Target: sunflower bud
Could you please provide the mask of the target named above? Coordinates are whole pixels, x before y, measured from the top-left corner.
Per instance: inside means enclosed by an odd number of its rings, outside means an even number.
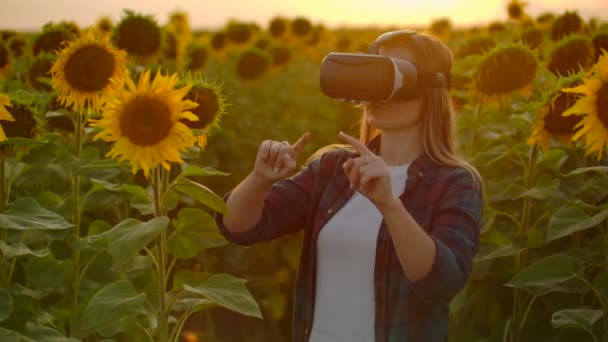
[[[292,34],[296,37],[302,37],[307,36],[310,32],[312,28],[312,26],[311,21],[306,18],[302,17],[298,17],[293,20],[291,28],[292,32]]]
[[[129,55],[144,59],[149,59],[155,57],[160,52],[162,43],[162,36],[160,27],[152,17],[141,15],[131,11],[125,11],[125,14],[115,29],[112,39],[116,46],[120,49],[126,50]]]
[[[511,0],[508,4],[507,6],[507,10],[509,18],[513,20],[521,20],[524,14],[524,8],[526,4],[517,0]]]
[[[232,42],[239,44],[243,44],[249,41],[253,35],[251,25],[245,23],[233,21],[228,24],[226,30],[226,34],[228,39]]]
[[[553,41],[558,41],[565,37],[569,35],[578,33],[582,33],[584,25],[582,18],[575,12],[566,11],[566,12],[555,20],[552,27],[551,33],[551,37]]]
[[[496,43],[491,37],[485,36],[474,36],[469,39],[465,41],[458,51],[456,56],[463,57],[474,55],[479,55],[484,53],[495,47]]]
[[[187,64],[186,69],[190,71],[196,71],[202,69],[205,65],[208,59],[208,53],[207,48],[203,46],[198,44],[194,44],[189,46],[187,53]]]
[[[238,59],[237,66],[237,72],[240,78],[247,80],[259,78],[261,76],[267,71],[270,65],[271,61],[271,57],[266,53],[258,48],[254,47],[250,47],[242,52]]]
[[[579,36],[569,36],[558,43],[558,44],[552,52],[550,58],[547,68],[554,74],[565,75],[576,73],[581,69],[586,69],[591,65],[593,57],[593,51],[591,42],[587,37]]]
[[[602,49],[606,51],[608,51],[608,31],[602,31],[595,34],[592,40],[592,42],[594,50],[594,63],[596,63],[599,59],[599,58],[602,54]]]
[[[521,36],[521,41],[526,45],[532,49],[536,49],[537,48],[542,44],[543,34],[542,30],[536,27],[530,27],[523,32]]]
[[[287,64],[291,60],[292,56],[292,50],[288,46],[282,45],[273,45],[269,51],[272,57],[273,65],[278,66],[283,66]]]
[[[286,34],[287,30],[287,24],[288,26],[287,20],[281,17],[274,17],[270,22],[269,26],[268,31],[271,37],[276,38],[280,38]]]
[[[514,91],[530,84],[534,80],[538,66],[538,61],[529,48],[519,44],[506,44],[508,45],[499,46],[488,52],[478,66],[475,76],[475,81],[477,89],[482,93],[490,95],[501,94]]]
[[[55,56],[48,54],[41,54],[35,58],[28,68],[25,75],[26,84],[28,84],[32,89],[38,90],[51,91],[52,87],[48,83],[41,80],[42,79],[51,79],[50,71],[55,61]]]
[[[68,41],[73,40],[75,37],[65,26],[61,25],[56,25],[49,23],[44,26],[42,31],[39,35],[34,38],[33,46],[33,50],[34,57],[42,53],[53,53],[60,48],[62,43]]]

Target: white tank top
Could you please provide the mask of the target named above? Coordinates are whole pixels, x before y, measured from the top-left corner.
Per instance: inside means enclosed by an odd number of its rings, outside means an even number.
[[[375,311],[374,284],[374,274],[377,237],[382,219],[382,215],[372,202],[360,193],[356,191],[347,202],[326,224],[321,231],[317,242],[316,293],[313,323],[310,342],[374,342]],[[389,166],[393,193],[398,197],[404,190],[409,164],[397,166]]]

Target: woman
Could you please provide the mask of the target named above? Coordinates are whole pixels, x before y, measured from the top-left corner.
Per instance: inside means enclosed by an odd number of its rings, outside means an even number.
[[[295,144],[266,140],[260,146],[252,172],[225,197],[230,215],[216,214],[216,220],[223,235],[231,242],[247,246],[305,229],[295,294],[292,341],[443,341],[447,339],[449,302],[466,283],[478,245],[479,228],[482,217],[482,192],[481,179],[476,170],[455,156],[451,118],[453,113],[449,89],[445,88],[422,88],[415,100],[364,104],[359,140],[340,132],[339,137],[348,145],[323,150],[298,173],[287,179],[295,168],[297,159],[311,135],[306,132]],[[449,75],[452,64],[452,54],[444,44],[430,35],[393,32],[381,36],[374,44],[377,53],[411,61],[421,72],[439,72]]]

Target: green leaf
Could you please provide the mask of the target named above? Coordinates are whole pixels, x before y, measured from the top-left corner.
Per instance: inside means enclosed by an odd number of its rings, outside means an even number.
[[[101,159],[99,160],[95,160],[80,166],[81,168],[86,170],[89,169],[102,169],[123,168],[128,168],[130,164],[128,161],[119,162],[118,159]]]
[[[91,297],[84,310],[82,318],[83,325],[82,329],[91,333],[97,332],[99,328],[111,323],[116,320],[135,314],[145,302],[145,295],[142,293],[138,293],[130,282],[125,280],[121,280],[107,285],[101,289]]]
[[[36,341],[20,334],[17,332],[0,327],[0,341],[15,342],[36,342]]]
[[[173,291],[181,290],[184,284],[196,287],[197,286],[202,285],[210,278],[212,274],[208,273],[203,273],[186,270],[178,270],[173,277]]]
[[[39,300],[49,295],[57,292],[57,290],[49,288],[40,289],[34,290],[30,289],[18,284],[14,284],[12,288],[13,294],[17,296],[23,296],[28,297],[35,300]]]
[[[591,167],[584,167],[578,168],[568,173],[566,176],[567,177],[578,175],[586,173],[593,172],[606,176],[608,173],[608,166],[595,166]]]
[[[209,248],[221,246],[227,243],[223,236],[220,233],[213,217],[203,210],[194,208],[184,208],[179,211],[177,220],[173,220],[173,224],[175,230],[168,239],[167,244],[170,253],[178,258],[183,259],[194,257],[202,250]]]
[[[173,186],[174,189],[187,195],[210,208],[223,214],[227,214],[227,207],[223,199],[216,194],[210,189],[203,185],[180,176],[175,182]]]
[[[513,255],[522,251],[526,248],[522,246],[504,245],[497,246],[485,245],[481,245],[479,251],[475,257],[475,261],[482,261],[494,259],[502,257],[509,256]]]
[[[13,307],[13,301],[11,296],[8,290],[4,288],[0,288],[0,322],[1,322],[5,320],[9,317],[11,316]]]
[[[566,151],[562,149],[550,149],[544,156],[540,164],[549,169],[557,173],[561,170],[561,168],[568,158]]]
[[[559,188],[560,183],[559,179],[554,178],[546,175],[545,177],[540,177],[537,182],[536,186],[532,188],[525,191],[515,198],[530,198],[538,200],[543,200],[555,196]]]
[[[28,258],[25,268],[26,285],[30,288],[35,289],[45,289],[49,288],[58,289],[70,288],[70,281],[73,275],[73,261],[70,259],[56,260],[51,253],[47,256],[42,258]]]
[[[3,241],[0,240],[0,251],[5,259],[9,259],[26,255],[30,255],[41,258],[46,256],[49,254],[49,250],[47,249],[36,250],[34,251],[21,242],[12,245],[8,245]]]
[[[131,195],[130,202],[131,207],[139,210],[142,215],[153,214],[153,204],[148,194],[144,188],[136,185],[124,184],[117,184],[98,179],[92,179],[93,186],[90,192],[110,191],[111,192]]]
[[[176,311],[180,312],[184,311],[188,312],[193,313],[215,307],[218,305],[212,301],[208,299],[200,298],[183,298],[177,299],[171,307],[171,311]]]
[[[608,272],[604,271],[597,273],[594,279],[594,286],[597,290],[603,297],[608,298]]]
[[[181,177],[204,176],[227,176],[231,174],[217,170],[211,167],[205,167],[201,168],[201,167],[189,164],[183,164],[182,171],[180,175]]]
[[[488,167],[510,154],[511,150],[508,146],[504,145],[500,145],[490,149],[482,152],[478,152],[475,158],[475,164],[479,167]]]
[[[40,206],[34,199],[26,197],[17,199],[10,208],[0,215],[0,227],[7,229],[22,230],[42,229],[47,230],[57,230],[70,228],[74,225],[69,223],[61,216]]]
[[[142,222],[132,218],[128,218],[117,225],[108,233],[109,252],[113,258],[115,266],[120,267],[132,257],[138,255],[143,248],[149,243],[153,241],[161,232],[167,228],[170,220],[166,217],[157,217],[147,222]]]
[[[518,288],[535,286],[540,287],[549,286],[563,282],[572,278],[575,276],[574,269],[574,261],[570,256],[557,254],[545,257],[538,260],[524,268],[505,285]]]
[[[556,328],[572,327],[584,330],[593,336],[593,325],[601,318],[603,314],[601,310],[573,309],[567,309],[565,310],[561,310],[553,313],[551,323]]]
[[[32,146],[45,144],[47,141],[32,139],[25,138],[21,137],[13,137],[11,138],[6,138],[8,139],[1,142],[0,141],[0,146],[6,145],[15,146]]]
[[[38,325],[28,322],[26,325],[26,329],[25,334],[29,337],[36,341],[43,342],[78,342],[79,340],[72,338],[68,338],[64,336],[58,331],[54,329],[47,327]]]
[[[188,285],[183,285],[184,289],[189,292],[200,295],[227,309],[249,316],[260,318],[262,317],[259,307],[252,296],[247,289],[245,285],[246,280],[240,279],[227,274],[218,274],[210,277],[204,284],[195,287]]]
[[[42,258],[28,258],[25,267],[25,282],[28,287],[34,289],[48,289],[48,288],[64,290],[70,287],[70,281],[74,273],[74,262],[70,259],[56,260],[52,253],[47,256]]]
[[[551,241],[563,237],[570,235],[583,230],[594,227],[604,221],[608,216],[608,210],[603,211],[591,217],[586,212],[579,208],[574,206],[564,206],[555,212],[552,216],[549,221],[547,232],[547,241]]]

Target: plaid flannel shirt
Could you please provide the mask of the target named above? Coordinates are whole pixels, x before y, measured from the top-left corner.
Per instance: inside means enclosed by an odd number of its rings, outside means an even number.
[[[398,259],[388,228],[383,220],[378,234],[374,275],[375,301],[375,342],[406,342],[447,341],[449,302],[464,286],[471,271],[473,259],[478,247],[479,230],[483,206],[481,184],[464,168],[437,165],[424,154],[410,164],[405,190],[400,199],[407,210],[422,228],[426,231],[436,244],[436,255],[430,272],[423,278],[414,282],[407,278]],[[342,162],[358,155],[344,148],[322,154],[293,176],[276,182],[266,196],[261,220],[249,231],[236,234],[228,231],[222,221],[222,215],[216,212],[215,217],[221,233],[231,242],[241,245],[249,245],[269,240],[304,229],[305,233],[296,283],[293,313],[292,342],[308,342],[312,326],[315,300],[317,241],[320,230],[329,220],[349,199],[355,190],[350,189],[349,182],[342,168]],[[378,155],[380,141],[379,136],[366,145]],[[224,198],[231,196],[229,191]]]

